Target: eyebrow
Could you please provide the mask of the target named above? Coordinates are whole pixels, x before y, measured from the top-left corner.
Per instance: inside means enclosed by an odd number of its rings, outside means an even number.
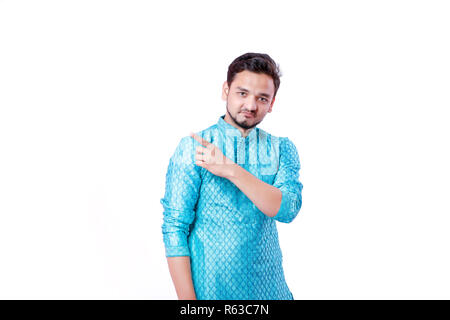
[[[249,92],[249,90],[242,87],[239,87],[238,85],[237,89],[245,92]],[[266,93],[261,93],[258,95],[263,96],[269,98],[270,98],[270,95]]]

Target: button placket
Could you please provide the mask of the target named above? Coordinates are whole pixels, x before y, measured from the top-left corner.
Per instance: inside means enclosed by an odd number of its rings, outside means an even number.
[[[238,163],[240,166],[244,166],[245,164],[245,138],[239,137],[237,137],[237,159]]]

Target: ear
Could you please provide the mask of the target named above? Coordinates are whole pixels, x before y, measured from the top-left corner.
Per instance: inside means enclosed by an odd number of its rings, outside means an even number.
[[[229,89],[227,81],[226,80],[223,84],[222,89],[222,100],[227,101],[227,98],[229,93]]]

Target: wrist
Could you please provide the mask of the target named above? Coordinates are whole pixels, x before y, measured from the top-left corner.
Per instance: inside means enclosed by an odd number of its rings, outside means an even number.
[[[232,181],[237,178],[239,171],[240,167],[238,164],[234,163],[228,166],[227,175],[226,173],[226,178]]]

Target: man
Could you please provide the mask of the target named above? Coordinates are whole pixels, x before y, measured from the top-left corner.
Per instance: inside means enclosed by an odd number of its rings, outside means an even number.
[[[166,177],[166,194],[161,200],[164,209],[162,229],[165,251],[171,276],[179,299],[251,300],[294,300],[293,296],[286,283],[282,265],[282,257],[275,221],[289,223],[297,216],[302,203],[302,185],[299,181],[300,162],[295,145],[286,137],[276,137],[256,127],[272,109],[280,82],[278,67],[268,54],[246,53],[233,61],[229,67],[227,78],[223,85],[222,99],[226,101],[226,114],[220,117],[217,123],[198,133],[182,138],[170,160]]]

